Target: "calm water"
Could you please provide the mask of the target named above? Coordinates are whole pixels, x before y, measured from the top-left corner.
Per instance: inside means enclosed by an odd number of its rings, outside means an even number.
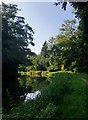
[[[22,75],[19,79],[20,85],[22,90],[22,94],[25,93],[33,92],[37,90],[42,90],[42,89],[47,87],[48,86],[50,82],[49,83],[49,78],[47,77],[41,77],[43,76],[35,77],[36,76],[32,77],[34,76],[30,77],[25,75],[23,77]]]

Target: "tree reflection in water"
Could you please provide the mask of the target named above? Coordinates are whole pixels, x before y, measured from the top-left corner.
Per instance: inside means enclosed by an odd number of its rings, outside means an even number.
[[[32,75],[32,77],[24,75],[19,78],[19,79],[21,91],[21,95],[27,93],[33,92],[39,90],[41,91],[42,89],[47,87],[50,82],[49,83],[49,78],[40,76],[36,77],[35,76],[33,77]]]

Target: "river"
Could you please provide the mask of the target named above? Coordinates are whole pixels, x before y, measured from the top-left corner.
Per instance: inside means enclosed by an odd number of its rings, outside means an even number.
[[[33,92],[38,90],[42,91],[44,89],[48,87],[46,86],[48,86],[50,82],[50,78],[47,76],[40,76],[42,75],[35,76],[31,75],[33,76],[23,75],[22,76],[18,78],[20,84],[21,90],[22,93],[20,94],[28,93]]]

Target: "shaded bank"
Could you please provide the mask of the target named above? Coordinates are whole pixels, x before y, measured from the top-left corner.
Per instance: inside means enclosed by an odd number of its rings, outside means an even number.
[[[51,80],[50,78],[51,83],[45,88],[43,88],[41,97],[34,101],[31,101],[25,104],[23,104],[17,107],[12,109],[8,114],[3,115],[3,120],[16,120],[20,119],[25,120],[34,119],[34,120],[38,119],[42,119],[43,118],[46,120],[47,118],[58,119],[73,119],[77,118],[77,119],[81,118],[83,119],[88,118],[87,110],[88,106],[87,100],[88,98],[88,87],[82,79],[88,79],[88,75],[87,74],[67,72],[58,72],[53,74]]]

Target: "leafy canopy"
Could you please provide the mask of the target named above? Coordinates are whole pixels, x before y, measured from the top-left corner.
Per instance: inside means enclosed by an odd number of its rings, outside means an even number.
[[[31,53],[31,51],[28,47],[28,46],[31,42],[32,45],[34,45],[33,40],[33,36],[34,32],[32,28],[27,24],[26,25],[24,17],[21,17],[16,15],[18,10],[17,5],[11,4],[7,5],[4,3],[2,3],[2,39],[3,55],[3,63],[14,62],[18,61],[16,62],[20,63],[24,60],[27,55]]]

